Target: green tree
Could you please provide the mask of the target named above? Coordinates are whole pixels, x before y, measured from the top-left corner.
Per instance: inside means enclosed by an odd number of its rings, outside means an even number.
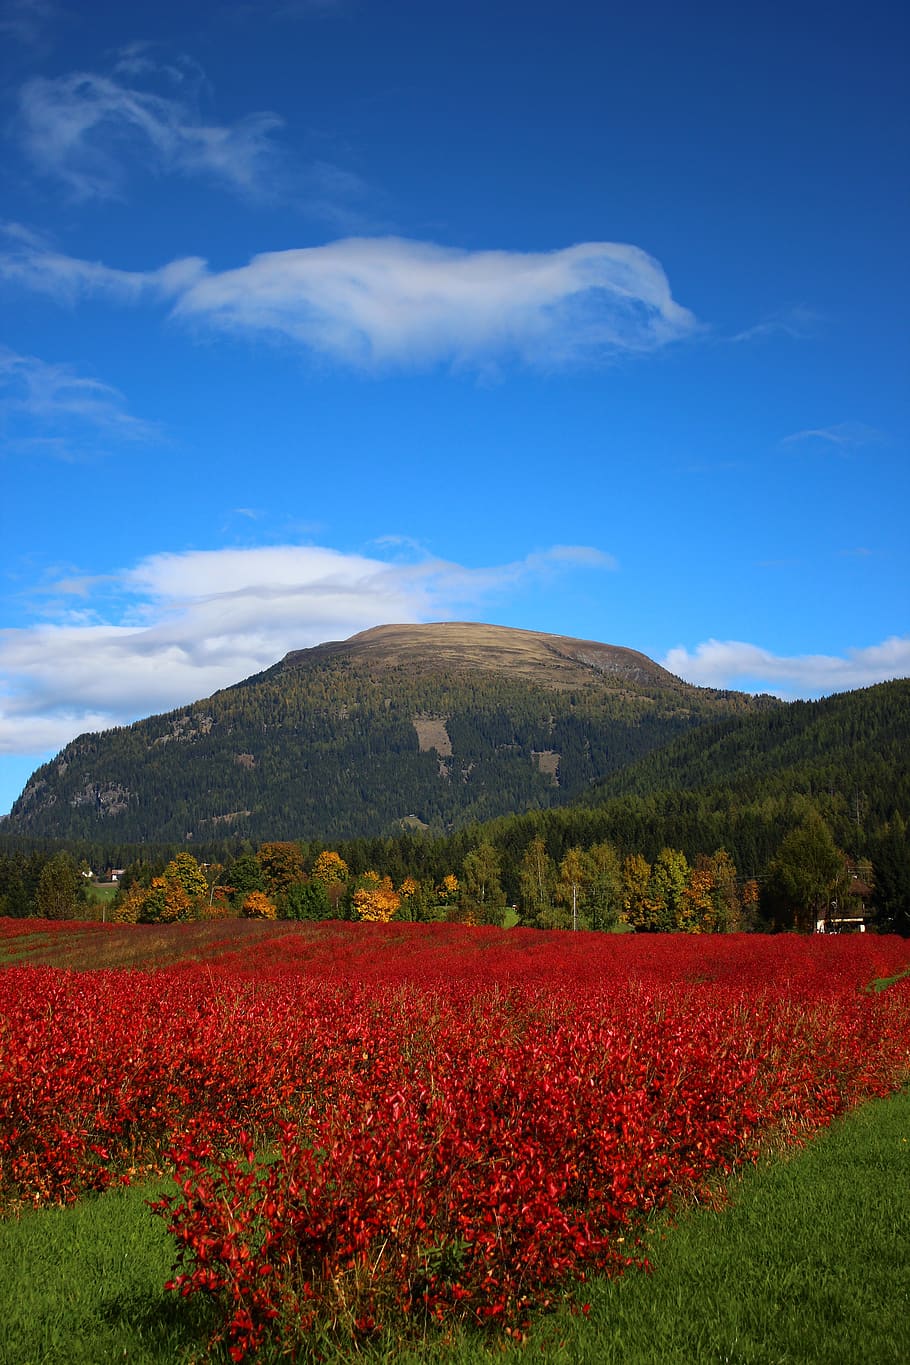
[[[834,886],[845,861],[835,844],[830,828],[816,812],[810,812],[803,821],[782,840],[771,866],[769,880],[778,915],[783,914],[784,927],[792,927],[802,932],[812,932],[818,919],[827,917]]]
[[[559,864],[558,877],[555,888],[555,899],[562,908],[559,924],[553,927],[587,928],[585,910],[590,879],[590,865],[581,848],[576,846],[569,849]]]
[[[499,855],[489,842],[483,842],[476,848],[469,851],[463,860],[462,895],[462,908],[471,913],[481,922],[490,924],[501,923],[505,899],[501,884],[501,868]]]
[[[875,876],[874,903],[879,915],[878,926],[881,931],[910,935],[910,838],[907,826],[901,816],[897,815],[889,821],[872,841],[871,850]]]
[[[685,912],[685,893],[690,871],[687,860],[682,852],[665,846],[660,852],[652,867],[648,891],[648,898],[652,905],[654,920],[653,927],[660,932],[668,932],[684,927],[683,923]]]
[[[543,839],[538,836],[531,840],[522,859],[519,875],[522,917],[525,923],[539,922],[540,916],[551,910],[555,880],[555,873],[552,860],[548,854]]]
[[[226,873],[226,880],[233,889],[236,903],[240,906],[247,895],[253,891],[265,891],[265,881],[261,867],[256,857],[251,854],[243,854],[230,865]]]
[[[279,917],[286,919],[315,921],[333,918],[333,909],[325,884],[318,879],[313,878],[305,882],[294,882],[280,894],[277,905]]]
[[[612,843],[604,841],[593,845],[588,851],[587,856],[589,872],[588,909],[592,928],[596,930],[607,930],[615,927],[619,922],[622,911],[622,872],[618,852]]]
[[[55,854],[47,861],[39,874],[36,895],[36,912],[41,917],[51,919],[67,919],[76,917],[77,905],[85,898],[81,877],[72,858],[68,853],[62,851]]]
[[[24,917],[33,911],[24,875],[23,858],[3,855],[0,859],[0,916]]]

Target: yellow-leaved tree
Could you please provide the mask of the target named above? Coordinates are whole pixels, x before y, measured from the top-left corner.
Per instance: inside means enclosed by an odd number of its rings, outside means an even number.
[[[310,876],[311,882],[320,883],[325,889],[332,915],[339,915],[339,904],[346,893],[349,870],[347,863],[335,850],[324,850],[315,859]]]
[[[388,922],[400,908],[401,898],[394,888],[390,876],[381,877],[375,872],[371,871],[364,874],[360,879],[360,884],[353,894],[353,905],[361,921]]]
[[[345,882],[348,877],[348,866],[344,859],[335,851],[325,850],[317,856],[312,868],[311,877],[321,882],[328,887],[334,885]]]
[[[243,917],[258,919],[277,919],[277,911],[274,904],[265,893],[257,891],[251,891],[243,901],[242,910]]]

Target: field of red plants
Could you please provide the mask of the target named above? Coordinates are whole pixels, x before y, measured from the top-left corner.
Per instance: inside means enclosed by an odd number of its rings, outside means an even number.
[[[800,1140],[850,1106],[903,1085],[910,1075],[910,977],[880,992],[867,989],[872,980],[900,975],[910,961],[907,941],[878,937],[615,936],[419,925],[206,926],[206,938],[179,924],[156,933],[154,961],[168,948],[170,967],[80,970],[25,963],[25,951],[90,944],[97,962],[124,939],[87,929],[0,920],[0,945],[9,964],[0,973],[0,1207],[66,1200],[159,1170],[176,1170],[180,1192],[158,1204],[178,1243],[177,1290],[219,1294],[225,1305],[224,1334],[237,1361],[253,1351],[277,1318],[286,1333],[326,1322],[358,1334],[403,1318],[497,1320],[511,1330],[588,1273],[619,1270],[637,1257],[636,1236],[645,1215],[755,1155],[762,1143]]]

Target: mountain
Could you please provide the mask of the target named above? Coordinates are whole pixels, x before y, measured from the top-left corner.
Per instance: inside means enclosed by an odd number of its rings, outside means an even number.
[[[6,821],[6,833],[72,839],[104,838],[126,842],[324,837],[337,839],[395,832],[408,825],[441,831],[506,813],[565,804],[583,796],[593,784],[704,725],[781,708],[773,699],[691,687],[636,651],[585,640],[480,624],[439,623],[380,627],[344,640],[290,653],[272,668],[192,705],[115,730],[80,736],[33,775]]]

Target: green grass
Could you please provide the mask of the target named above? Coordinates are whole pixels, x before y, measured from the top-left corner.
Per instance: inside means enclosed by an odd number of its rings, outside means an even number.
[[[910,1360],[910,1091],[887,1100],[869,1103],[787,1159],[747,1172],[728,1187],[732,1203],[719,1211],[704,1206],[687,1212],[676,1225],[661,1219],[650,1234],[653,1275],[629,1274],[614,1281],[591,1284],[584,1297],[592,1305],[588,1318],[565,1309],[537,1323],[522,1350],[490,1351],[466,1337],[447,1357],[451,1365],[488,1359],[573,1365],[754,1365],[897,1365]],[[399,1358],[413,1362],[442,1358],[424,1351]]]
[[[109,1362],[128,1361],[133,1365],[161,1365],[188,1360],[200,1351],[214,1322],[211,1305],[183,1301],[162,1289],[172,1267],[174,1248],[162,1219],[152,1217],[144,1203],[158,1191],[148,1186],[112,1191],[100,1197],[87,1198],[76,1206],[28,1212],[15,1222],[0,1223],[0,1362],[4,1365],[105,1365]]]
[[[720,1211],[704,1206],[654,1224],[649,1237],[654,1274],[631,1273],[615,1281],[590,1283],[576,1297],[591,1304],[588,1317],[567,1307],[538,1317],[520,1348],[463,1331],[446,1343],[432,1337],[406,1348],[390,1342],[323,1352],[321,1360],[466,1365],[487,1361],[532,1365],[823,1365],[904,1365],[910,1350],[910,1091],[888,1099],[867,1104],[789,1158],[745,1173],[729,1185],[731,1203]],[[161,1220],[150,1218],[143,1205],[148,1189],[111,1193],[68,1209],[26,1214],[18,1223],[0,1224],[0,1360],[5,1365],[90,1365],[124,1359],[139,1365],[171,1365],[200,1356],[206,1335],[206,1306],[182,1302],[160,1288],[170,1269],[172,1252]],[[281,1359],[280,1347],[264,1354],[266,1361]]]
[[[110,905],[118,893],[119,885],[115,883],[101,883],[87,882],[84,889],[87,903],[102,906]]]
[[[21,934],[0,939],[0,964],[7,963],[15,964],[29,960],[30,955],[35,951],[44,947],[47,942],[47,936],[44,932],[35,934]]]
[[[873,981],[868,988],[871,993],[879,993],[907,977],[910,976],[910,966],[892,976],[883,978],[878,978]]]

